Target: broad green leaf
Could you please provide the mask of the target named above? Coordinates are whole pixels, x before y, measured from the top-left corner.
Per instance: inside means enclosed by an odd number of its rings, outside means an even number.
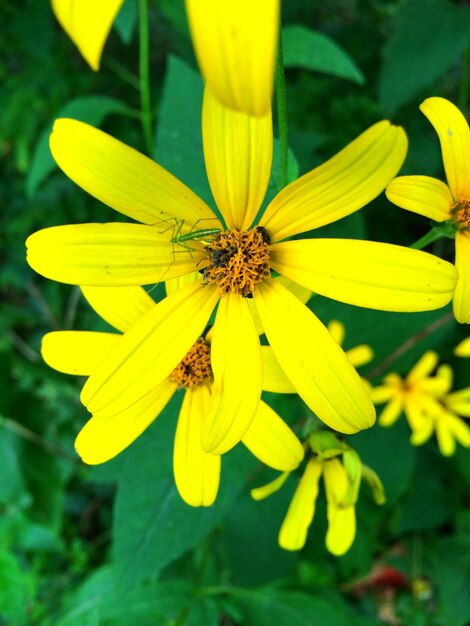
[[[124,114],[127,110],[126,105],[120,101],[113,98],[91,95],[78,98],[70,102],[57,112],[54,118],[71,118],[88,123],[94,126],[99,126],[109,114]],[[57,167],[54,161],[49,148],[49,137],[52,131],[53,119],[40,136],[35,148],[31,164],[26,181],[26,189],[28,196],[32,196],[41,184]]]
[[[330,38],[303,26],[294,25],[283,28],[283,51],[284,63],[286,67],[301,67],[334,76],[350,80],[359,84],[365,84],[364,75],[351,58],[341,47]]]
[[[118,33],[123,43],[128,44],[131,42],[136,24],[138,15],[137,0],[126,0],[124,3],[117,16],[114,23],[114,27]]]
[[[384,49],[384,59],[379,81],[379,100],[386,114],[391,115],[401,106],[420,94],[458,61],[460,56],[470,46],[470,8],[466,6],[459,6],[447,0],[409,0],[401,5],[390,37]],[[425,95],[438,95],[430,92]]]
[[[179,403],[175,398],[148,430],[125,452],[125,462],[118,486],[118,492],[115,507],[113,557],[119,587],[128,589],[140,581],[157,574],[167,565],[201,542],[228,512],[244,485],[247,473],[257,462],[239,447],[223,456],[221,486],[215,505],[209,508],[192,508],[183,502],[175,489],[172,466],[173,443]]]
[[[0,552],[0,622],[3,624],[9,624],[17,626],[21,626],[26,625],[26,613],[27,591],[28,578],[25,575],[18,561],[14,555],[7,552]]]

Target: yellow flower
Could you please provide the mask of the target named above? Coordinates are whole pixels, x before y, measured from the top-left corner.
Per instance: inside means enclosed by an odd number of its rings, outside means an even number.
[[[457,356],[464,357],[470,357],[470,337],[467,337],[467,338],[463,340],[458,344],[454,350],[454,354]]]
[[[75,447],[83,461],[92,465],[106,462],[128,447],[159,415],[179,387],[185,391],[176,429],[173,463],[176,486],[183,500],[193,506],[210,506],[215,500],[219,484],[221,456],[205,453],[201,446],[201,427],[213,393],[210,357],[210,344],[207,336],[197,340],[182,361],[166,379],[155,386],[137,402],[112,418],[92,417],[77,436]],[[108,332],[70,331],[55,331],[45,335],[42,344],[42,357],[51,367],[68,374],[90,376],[106,356],[121,340],[122,335]],[[258,406],[254,419],[242,439],[243,443],[257,458],[271,467],[282,471],[295,469],[303,458],[303,448],[295,435],[280,417],[262,400]],[[105,288],[83,287],[83,292],[91,306],[110,324],[122,333],[126,331],[155,306],[153,299],[140,287]]]
[[[102,50],[115,18],[125,0],[51,0],[53,9],[58,21],[78,48],[80,52],[93,70],[97,71],[99,68]]]
[[[218,0],[185,0],[195,51],[203,77],[210,89],[224,106],[253,115],[265,115],[270,108],[279,23],[280,0],[226,0],[222,3]]]
[[[402,208],[427,217],[437,222],[452,221],[457,231],[455,239],[456,251],[455,262],[458,272],[458,280],[453,303],[455,317],[461,323],[470,323],[470,130],[467,122],[459,109],[447,100],[439,97],[433,97],[425,100],[420,107],[435,129],[439,137],[448,185],[435,178],[424,176],[405,176],[394,179],[387,188],[386,194],[390,201]]]
[[[311,434],[306,444],[313,454],[307,464],[295,492],[281,527],[278,540],[281,547],[292,551],[301,549],[305,544],[309,527],[313,520],[319,488],[319,479],[323,475],[327,504],[328,531],[326,537],[326,546],[329,552],[337,556],[345,555],[354,541],[356,530],[355,504],[358,497],[361,479],[365,479],[371,487],[376,503],[382,505],[385,501],[383,487],[377,475],[368,467],[362,464],[357,453],[340,440],[331,432],[323,431]],[[269,496],[280,488],[290,473],[286,472],[271,483],[252,490],[251,494],[254,499],[259,500]]]
[[[112,416],[132,405],[156,385],[166,379],[201,334],[218,302],[212,345],[213,388],[218,389],[202,427],[202,444],[205,451],[220,454],[234,446],[247,430],[255,414],[261,393],[262,363],[258,331],[253,306],[278,362],[296,391],[317,416],[335,430],[349,434],[373,425],[376,413],[363,384],[347,357],[315,315],[280,281],[270,276],[271,269],[307,289],[350,304],[393,311],[413,311],[439,308],[450,301],[456,281],[455,267],[429,254],[388,244],[356,240],[310,239],[283,240],[352,214],[379,194],[401,166],[407,148],[404,131],[384,121],[375,124],[333,158],[287,186],[268,205],[257,225],[253,223],[265,195],[270,175],[273,143],[271,114],[255,118],[225,108],[206,90],[203,107],[203,144],[209,182],[225,226],[202,200],[158,164],[104,133],[76,120],[57,120],[51,139],[51,150],[58,164],[71,179],[104,203],[142,223],[89,224],[53,227],[37,232],[28,239],[28,261],[35,270],[49,278],[78,285],[115,286],[151,284],[200,270],[203,282],[193,282],[166,297],[136,323],[90,377],[82,392],[82,402],[98,417]],[[195,240],[198,229],[221,229],[221,234]],[[191,240],[179,245],[179,236],[189,236]]]
[[[455,441],[459,441],[465,447],[470,447],[470,428],[460,416],[470,417],[470,388],[450,393],[453,377],[451,368],[446,365],[441,365],[434,376],[430,375],[437,365],[438,357],[435,352],[430,351],[425,353],[404,379],[395,373],[388,374],[384,380],[384,384],[371,390],[371,397],[375,404],[388,403],[378,418],[379,424],[386,427],[392,425],[404,411],[412,433],[410,441],[415,446],[424,444],[435,431],[441,453],[447,457],[455,452]]]

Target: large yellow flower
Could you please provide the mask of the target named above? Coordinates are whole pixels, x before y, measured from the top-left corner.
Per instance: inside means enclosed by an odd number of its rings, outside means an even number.
[[[262,365],[259,337],[251,308],[255,306],[264,331],[282,369],[303,400],[330,427],[348,434],[373,425],[376,413],[364,386],[347,357],[315,315],[285,286],[270,275],[271,269],[308,289],[346,303],[392,311],[415,311],[439,308],[450,301],[456,281],[455,267],[429,254],[393,245],[367,241],[324,239],[282,240],[334,221],[357,210],[379,194],[401,166],[407,148],[404,131],[384,121],[375,124],[333,158],[287,186],[269,204],[257,225],[253,224],[265,194],[270,176],[272,153],[271,113],[257,118],[223,108],[207,89],[203,107],[203,133],[206,167],[213,195],[226,223],[224,227],[213,211],[184,185],[151,160],[99,130],[73,120],[58,120],[51,137],[51,150],[58,164],[71,179],[104,203],[141,223],[90,224],[54,227],[37,232],[28,239],[28,261],[35,270],[49,278],[72,284],[103,286],[150,284],[199,270],[203,272],[202,281],[189,283],[156,305],[133,326],[88,379],[81,398],[92,414],[103,418],[123,411],[168,377],[202,333],[218,301],[211,352],[215,387],[218,391],[202,427],[202,445],[207,452],[224,453],[241,439],[254,418],[261,393]],[[219,235],[179,245],[174,232],[178,223],[178,233],[189,235],[202,228],[222,229]]]
[[[453,377],[451,367],[442,364],[437,370],[435,375],[431,375],[438,362],[438,356],[435,352],[429,351],[422,356],[404,379],[396,373],[391,373],[386,376],[382,385],[371,389],[371,397],[375,404],[387,403],[379,417],[379,424],[386,427],[391,426],[400,416],[404,412],[412,432],[410,442],[416,446],[424,444],[435,431],[441,453],[447,457],[455,452],[455,442],[459,441],[464,447],[470,447],[470,428],[461,417],[470,417],[470,388],[450,393]]]
[[[98,464],[108,461],[130,445],[159,415],[179,387],[185,391],[176,429],[173,460],[175,481],[181,497],[191,506],[210,506],[214,501],[218,491],[221,462],[220,456],[206,453],[201,446],[201,427],[213,393],[210,358],[210,343],[207,337],[198,339],[169,377],[153,388],[137,402],[112,418],[92,417],[83,428],[76,439],[76,448],[83,461],[89,464]],[[55,331],[45,335],[42,344],[42,356],[50,366],[62,372],[75,375],[90,376],[120,340],[121,335],[116,333],[79,331]],[[303,448],[296,436],[278,415],[262,400],[258,406],[254,419],[242,439],[243,443],[257,458],[271,467],[283,471],[295,469],[303,458]],[[83,293],[95,311],[119,331],[125,332],[144,315],[154,308],[155,301],[140,287],[105,288],[83,287]]]
[[[330,432],[320,431],[311,434],[305,445],[309,452],[310,456],[281,526],[278,539],[280,547],[290,551],[299,550],[305,545],[308,531],[314,517],[316,502],[319,491],[319,479],[323,475],[327,504],[328,531],[326,537],[326,546],[329,552],[337,556],[345,554],[353,543],[356,531],[355,505],[358,497],[361,480],[366,480],[372,488],[373,495],[377,504],[383,504],[385,500],[384,490],[379,478],[370,468],[362,464],[356,452]],[[289,472],[285,472],[271,483],[252,490],[251,495],[256,500],[264,499],[279,489],[288,477]]]
[[[453,302],[454,313],[457,320],[462,323],[470,323],[470,130],[467,122],[457,107],[447,100],[439,97],[433,97],[425,100],[420,107],[435,129],[439,137],[448,185],[437,179],[426,176],[401,176],[391,182],[386,191],[389,200],[402,208],[427,217],[437,222],[452,220],[457,231],[455,239],[456,251],[455,262],[459,276]]]
[[[77,47],[84,58],[95,71],[99,70],[100,61],[103,48],[115,18],[125,0],[51,0],[54,12],[59,22]]]

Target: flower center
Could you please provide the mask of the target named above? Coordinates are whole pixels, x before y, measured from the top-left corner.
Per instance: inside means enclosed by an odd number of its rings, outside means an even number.
[[[458,223],[460,229],[465,229],[470,228],[470,200],[464,200],[457,203],[452,210],[453,219]]]
[[[270,276],[270,236],[264,227],[258,226],[250,230],[244,231],[228,230],[223,232],[209,244],[205,248],[209,255],[209,263],[204,272],[204,283],[209,284],[216,284],[221,295],[236,294],[251,298],[256,285]]]
[[[212,373],[210,361],[210,347],[201,336],[193,345],[183,359],[170,375],[170,381],[177,383],[179,387],[188,388],[196,387],[212,379]]]

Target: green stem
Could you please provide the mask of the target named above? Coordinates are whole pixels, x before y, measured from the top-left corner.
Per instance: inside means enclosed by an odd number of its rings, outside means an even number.
[[[138,91],[140,90],[140,82],[138,77],[128,70],[118,62],[111,58],[105,58],[103,62],[110,70],[114,72],[117,77]]]
[[[148,0],[139,0],[139,75],[140,89],[141,111],[141,121],[146,149],[148,154],[152,156],[153,150],[152,115],[150,92],[149,50],[149,34],[148,11]]]
[[[282,31],[280,27],[276,60],[275,77],[275,91],[277,110],[278,128],[280,144],[279,175],[279,185],[281,189],[287,185],[288,181],[288,129],[287,112],[286,87],[283,58],[282,37]]]
[[[470,47],[463,53],[462,66],[462,73],[458,97],[458,102],[459,108],[462,112],[465,115],[469,113],[470,83]]]
[[[419,239],[411,245],[410,244],[410,248],[420,250],[424,248],[430,244],[444,236],[441,229],[432,228],[428,233]]]

